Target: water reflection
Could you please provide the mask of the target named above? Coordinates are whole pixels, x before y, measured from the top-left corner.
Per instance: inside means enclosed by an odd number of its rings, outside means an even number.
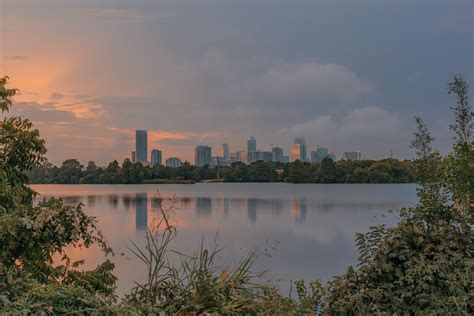
[[[147,193],[138,193],[137,192],[135,201],[136,217],[136,231],[141,231],[145,229],[148,225],[148,197]],[[110,199],[109,202],[110,204]]]
[[[161,186],[151,185],[102,185],[37,186],[33,188],[44,196],[61,196],[65,202],[73,204],[81,202],[86,205],[85,212],[98,218],[99,226],[116,253],[125,252],[130,259],[114,258],[119,291],[125,291],[145,276],[143,266],[129,254],[130,239],[138,245],[144,245],[144,231],[154,223],[154,216],[160,216],[160,208],[166,209],[170,204],[176,207],[172,214],[172,220],[178,232],[173,248],[189,254],[198,248],[203,237],[208,244],[218,231],[221,245],[224,250],[220,259],[226,262],[233,262],[253,247],[262,247],[267,242],[279,242],[278,248],[270,258],[265,258],[257,264],[256,270],[270,269],[274,276],[284,281],[283,287],[291,280],[302,278],[308,280],[320,278],[324,281],[346,270],[347,266],[355,263],[358,256],[354,241],[354,233],[367,231],[368,227],[381,222],[391,225],[397,221],[396,214],[387,214],[387,210],[416,204],[415,186],[405,185],[304,185],[268,184],[201,184]],[[103,260],[98,252],[73,253],[73,259],[85,259],[92,269]],[[169,202],[176,195],[176,203]]]

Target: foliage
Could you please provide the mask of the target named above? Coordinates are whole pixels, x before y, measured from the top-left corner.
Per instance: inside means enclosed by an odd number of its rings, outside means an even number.
[[[0,308],[4,314],[33,313],[51,314],[96,307],[103,308],[103,301],[114,300],[115,278],[111,273],[114,265],[108,260],[92,271],[80,272],[77,268],[82,262],[71,263],[63,251],[66,246],[89,247],[94,244],[99,245],[106,253],[111,252],[97,228],[95,219],[86,215],[80,206],[69,206],[57,199],[44,199],[35,203],[36,193],[28,187],[29,180],[25,173],[43,162],[46,151],[43,140],[39,138],[39,131],[32,128],[32,123],[25,119],[14,117],[7,117],[0,124]],[[12,104],[11,98],[17,90],[5,88],[9,78],[5,77],[0,80],[0,106],[3,112],[8,112]],[[53,255],[63,253],[63,264],[53,265]]]
[[[219,166],[219,175],[226,182],[280,182],[303,183],[411,183],[415,181],[412,161],[401,161],[393,159],[356,161],[345,161],[333,162],[330,158],[326,158],[320,163],[305,163],[298,161],[290,163],[267,162],[261,161],[250,164],[234,163],[230,166]],[[60,167],[54,166],[50,162],[45,162],[28,173],[32,183],[77,184],[115,184],[164,183],[182,180],[196,182],[217,178],[217,168],[210,168],[209,166],[197,167],[185,162],[181,167],[173,168],[162,166],[148,166],[141,163],[132,163],[129,159],[125,159],[121,165],[116,161],[111,162],[107,167],[98,167],[92,160],[85,168],[77,159],[69,159],[64,161]],[[277,169],[283,171],[278,173]]]
[[[459,77],[455,77],[450,85],[450,92],[455,92],[458,97],[458,104],[454,111],[457,122],[450,127],[456,135],[452,153],[445,159],[432,149],[433,138],[426,126],[420,118],[415,118],[418,126],[412,145],[418,156],[415,167],[420,184],[417,193],[420,199],[415,207],[401,210],[399,224],[391,229],[383,226],[371,227],[368,234],[357,234],[357,244],[360,252],[359,265],[357,269],[350,267],[347,273],[332,280],[328,285],[327,310],[330,314],[370,314],[377,313],[400,314],[472,314],[474,310],[472,294],[472,284],[474,277],[472,220],[473,206],[472,183],[474,176],[472,165],[474,161],[471,118],[472,113],[467,102],[467,84]]]

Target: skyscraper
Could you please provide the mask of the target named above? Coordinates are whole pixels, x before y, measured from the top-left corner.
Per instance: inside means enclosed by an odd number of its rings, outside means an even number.
[[[292,161],[300,160],[302,162],[306,162],[307,160],[307,148],[305,143],[305,139],[302,137],[295,137],[294,140],[294,144],[291,149],[291,155]]]
[[[208,146],[206,146],[200,145],[195,148],[195,165],[198,167],[202,167],[206,165],[211,165],[212,159],[212,148]]]
[[[162,165],[162,152],[160,150],[156,149],[153,149],[151,153],[151,164],[154,165]]]
[[[272,161],[275,162],[283,162],[283,150],[281,148],[277,147],[273,147],[272,150]]]
[[[257,148],[256,141],[255,137],[249,137],[247,141],[247,153],[248,163],[253,163],[257,161],[257,152],[256,154]]]
[[[257,149],[256,141],[255,137],[249,137],[247,141],[247,151],[250,152],[255,152]]]
[[[136,162],[136,152],[134,151],[132,151],[131,158],[131,162],[134,163]]]
[[[229,153],[229,146],[226,142],[225,144],[222,144],[223,152],[223,157],[224,161],[229,161],[230,158]]]
[[[147,131],[145,130],[136,130],[136,155],[135,153],[136,162],[147,162],[147,151],[148,153],[147,144]]]
[[[325,158],[329,156],[328,148],[320,147],[318,147],[314,150],[316,151],[311,151],[311,162],[314,163],[319,163]]]

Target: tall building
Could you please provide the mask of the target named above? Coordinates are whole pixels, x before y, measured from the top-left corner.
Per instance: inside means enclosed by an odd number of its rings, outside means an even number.
[[[325,158],[329,156],[329,153],[328,148],[320,147],[318,147],[314,150],[316,151],[311,151],[311,162],[314,163],[319,163]]]
[[[257,148],[256,141],[255,137],[249,137],[247,141],[247,155],[248,163],[253,163],[257,161],[257,152],[256,154]]]
[[[230,157],[229,152],[229,146],[226,142],[225,144],[222,144],[223,152],[223,158],[225,161],[229,161]]]
[[[147,162],[147,151],[148,153],[147,144],[147,131],[145,130],[136,130],[136,148],[135,153],[136,151],[136,157],[135,155],[136,162]]]
[[[131,162],[134,163],[136,162],[136,152],[134,151],[132,151],[131,158]]]
[[[253,152],[253,153],[255,157],[255,161],[263,161],[267,162],[272,161],[272,152],[266,151],[256,150],[258,151]]]
[[[154,165],[162,165],[162,152],[160,150],[156,149],[153,149],[151,153],[151,164]]]
[[[247,141],[247,151],[250,152],[255,152],[257,150],[256,139],[255,137],[249,137]]]
[[[177,157],[168,157],[170,158],[166,159],[166,166],[172,168],[176,168],[180,167],[182,163],[181,164],[181,159]]]
[[[360,151],[353,151],[351,152],[344,152],[341,158],[341,160],[348,161],[358,161],[362,160],[362,156]]]
[[[283,162],[283,156],[284,154],[282,149],[278,147],[273,147],[272,150],[272,161],[275,162]]]
[[[306,162],[307,160],[307,148],[305,143],[305,139],[302,137],[295,137],[294,140],[294,144],[291,149],[291,157],[292,161],[300,160],[302,162]]]
[[[198,167],[202,167],[206,165],[211,165],[212,161],[212,148],[208,146],[206,146],[200,145],[195,148],[195,165]]]

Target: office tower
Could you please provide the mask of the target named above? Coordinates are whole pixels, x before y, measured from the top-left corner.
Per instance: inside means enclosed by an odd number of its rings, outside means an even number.
[[[263,161],[268,162],[272,161],[272,152],[267,151],[263,151],[257,150],[258,151],[254,152],[255,156],[255,161]]]
[[[230,158],[229,153],[229,146],[226,142],[225,144],[222,144],[223,152],[223,158],[225,161],[229,161]]]
[[[134,163],[136,162],[136,152],[134,151],[132,151],[131,158],[131,162]]]
[[[176,168],[180,167],[182,163],[181,164],[181,159],[177,157],[168,157],[170,158],[166,159],[166,166],[172,168]]]
[[[257,153],[256,155],[257,148],[256,141],[255,137],[249,137],[247,141],[247,155],[248,163],[253,163],[257,161]]]
[[[291,149],[291,155],[292,161],[300,160],[302,162],[306,162],[307,160],[307,150],[305,142],[305,139],[302,137],[295,137],[294,140],[294,144]]]
[[[341,160],[348,161],[358,161],[362,160],[361,152],[359,151],[353,151],[351,152],[344,152],[341,158]]]
[[[195,165],[198,167],[202,167],[206,165],[211,165],[212,159],[212,148],[208,146],[206,146],[200,145],[195,148]]]
[[[283,159],[283,163],[289,163],[290,159],[290,157],[289,156],[285,156],[284,154]]]
[[[275,162],[283,162],[283,150],[281,148],[277,147],[273,147],[272,150],[272,161]]]
[[[135,156],[136,162],[147,162],[147,151],[148,153],[147,144],[147,131],[145,130],[136,130],[136,154]]]
[[[247,141],[247,151],[250,152],[255,152],[257,150],[256,139],[255,137],[249,137]]]
[[[154,149],[151,153],[151,162],[152,166],[157,165],[162,165],[162,152],[160,150]]]
[[[314,163],[319,163],[325,158],[329,156],[328,152],[328,148],[321,147],[317,147],[315,151],[311,151],[311,162]]]

